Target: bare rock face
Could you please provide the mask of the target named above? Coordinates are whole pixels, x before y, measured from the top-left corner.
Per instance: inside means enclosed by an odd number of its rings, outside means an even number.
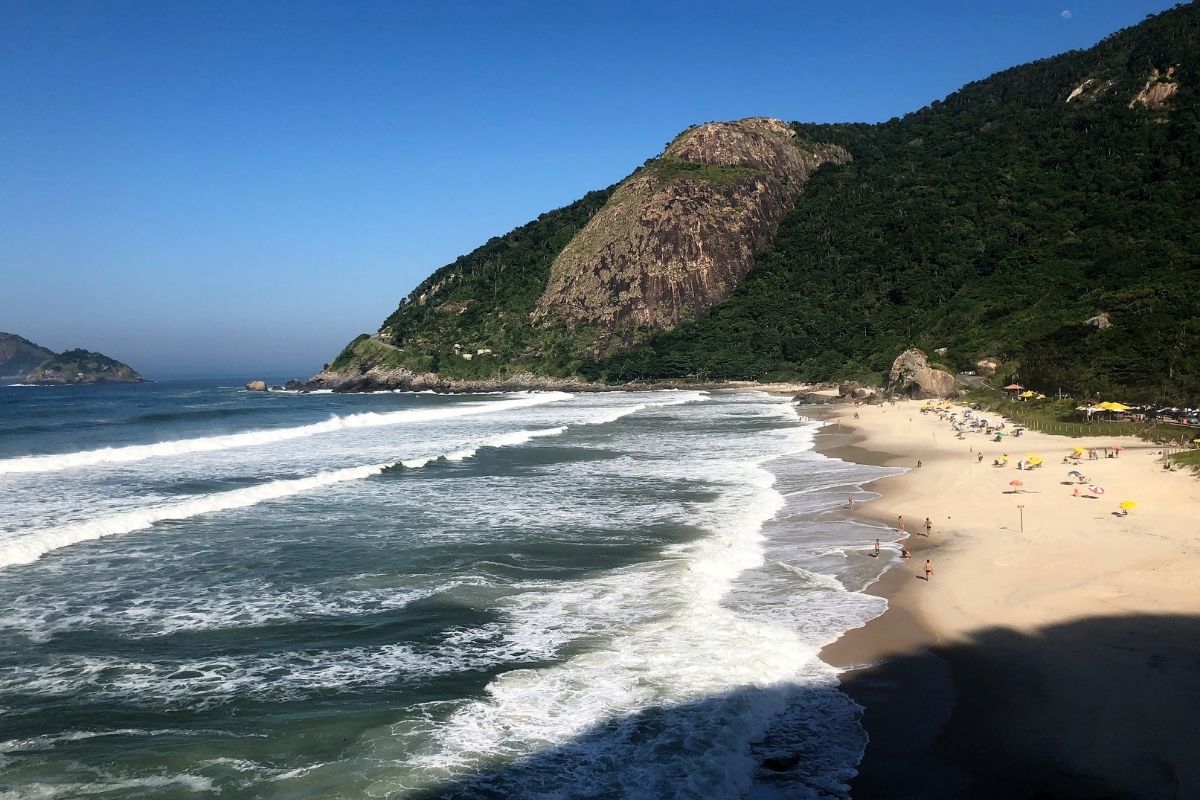
[[[821,164],[848,162],[849,154],[839,146],[797,142],[791,129],[777,119],[754,118],[728,123],[709,123],[688,130],[669,145],[663,155],[628,178],[554,261],[547,287],[532,316],[539,323],[596,326],[601,344],[615,334],[628,347],[639,330],[668,330],[705,312],[729,296],[751,267],[754,254],[771,241],[783,217],[791,210],[806,180]]]
[[[918,349],[912,348],[901,353],[894,362],[889,373],[889,387],[894,391],[906,394],[918,399],[931,399],[948,397],[955,392],[955,381],[954,376],[943,370],[930,367],[925,353]]]
[[[251,380],[244,385],[247,391],[264,392],[268,391],[268,386],[266,382],[262,380]]]
[[[1066,99],[1067,104],[1088,100],[1095,101],[1108,92],[1116,83],[1111,80],[1100,81],[1094,78],[1088,78],[1072,89]]]
[[[1141,91],[1133,97],[1129,104],[1129,108],[1140,106],[1149,109],[1162,109],[1178,90],[1179,86],[1175,78],[1176,66],[1170,66],[1162,73],[1156,68],[1150,72],[1147,82]]]
[[[984,357],[976,362],[976,373],[981,376],[986,377],[992,377],[1000,366],[1001,362],[997,359],[992,357]]]

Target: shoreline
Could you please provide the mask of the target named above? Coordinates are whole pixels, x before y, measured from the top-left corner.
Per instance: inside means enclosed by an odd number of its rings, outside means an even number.
[[[920,402],[902,401],[894,406],[804,408],[804,415],[827,421],[813,448],[822,455],[863,463],[911,468],[866,484],[878,497],[847,515],[895,529],[898,514],[908,514],[910,562],[893,564],[867,592],[889,600],[885,613],[822,649],[821,658],[842,671],[842,689],[864,708],[862,721],[870,739],[853,786],[853,797],[1099,797],[1184,797],[1200,791],[1200,768],[1192,763],[1200,742],[1190,715],[1200,712],[1200,647],[1193,636],[1200,627],[1200,569],[1180,554],[1200,555],[1195,519],[1200,518],[1200,492],[1194,479],[1178,473],[1157,474],[1152,445],[1132,439],[1082,440],[1031,432],[1000,444],[973,433],[958,439],[945,421],[919,413]],[[1075,445],[1102,447],[1118,443],[1125,447],[1124,458],[1081,462],[1114,490],[1149,502],[1125,518],[1109,512],[1119,499],[1085,501],[1073,498],[1058,457]],[[1002,452],[1028,450],[1044,453],[1049,463],[1031,474],[989,465]],[[928,585],[916,575],[927,557],[936,570]],[[1023,530],[1011,513],[1018,504],[1030,507]],[[931,538],[916,530],[926,514],[935,521]],[[1152,729],[1145,730],[1147,702],[1157,709]],[[1029,485],[1013,491],[1004,487],[1020,474]],[[1162,666],[1163,675],[1154,675],[1146,666]]]

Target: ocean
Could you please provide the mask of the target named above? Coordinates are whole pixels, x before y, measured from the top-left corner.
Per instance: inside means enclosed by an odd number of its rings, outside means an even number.
[[[489,395],[257,393],[212,381],[88,387],[0,387],[0,798],[843,798],[866,741],[857,707],[837,689],[836,671],[817,658],[820,647],[883,612],[885,601],[862,592],[896,556],[866,557],[873,539],[896,536],[837,515],[847,496],[869,498],[861,485],[895,470],[847,463],[812,452],[816,423],[798,416],[790,401],[758,392],[498,393]]]

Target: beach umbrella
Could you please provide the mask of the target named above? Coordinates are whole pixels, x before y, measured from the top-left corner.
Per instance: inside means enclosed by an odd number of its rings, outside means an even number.
[[[1077,446],[1073,448],[1073,452],[1079,454],[1081,454],[1085,452],[1085,448],[1078,446]]]
[[[1022,481],[1018,480],[1013,480],[1009,482],[1009,486],[1017,487],[1021,487],[1024,485]]]
[[[1122,510],[1127,512],[1137,506],[1136,502],[1126,500],[1128,501],[1123,501],[1118,505]]]
[[[1043,460],[1043,457],[1037,454],[1028,454],[1028,453],[1024,456],[1026,460]]]
[[[1096,495],[1104,495],[1104,489],[1097,485],[1090,485],[1088,488],[1090,492]]]

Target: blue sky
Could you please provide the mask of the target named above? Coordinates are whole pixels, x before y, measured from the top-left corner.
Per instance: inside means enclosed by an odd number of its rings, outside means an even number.
[[[151,377],[310,375],[359,332],[371,331],[425,275],[492,237],[626,175],[689,123],[760,115],[808,121],[879,121],[917,109],[971,81],[1024,61],[1086,46],[1175,3],[1129,0],[962,2],[569,2],[165,2],[2,0],[0,21],[0,327],[57,350],[82,345],[127,361]]]

